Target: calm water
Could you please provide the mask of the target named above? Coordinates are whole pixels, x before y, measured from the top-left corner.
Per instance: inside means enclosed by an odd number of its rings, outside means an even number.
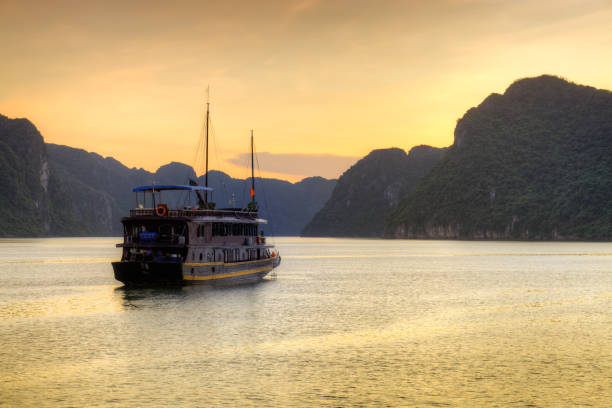
[[[214,406],[612,406],[612,243],[534,243],[304,239],[291,238],[275,239],[284,259],[275,279],[251,286],[220,289],[193,287],[169,290],[152,289],[124,290],[113,278],[109,260],[119,257],[115,239],[0,240],[0,406],[125,407]]]

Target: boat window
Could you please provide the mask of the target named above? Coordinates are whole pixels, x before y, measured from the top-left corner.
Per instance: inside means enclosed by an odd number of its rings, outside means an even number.
[[[253,225],[237,223],[212,223],[212,236],[257,236],[257,226]],[[202,226],[202,236],[204,236],[204,226]]]
[[[199,257],[200,261],[202,261],[203,255],[201,251]]]
[[[224,232],[224,230],[223,223],[213,223],[212,234],[214,236],[221,236],[225,235]]]

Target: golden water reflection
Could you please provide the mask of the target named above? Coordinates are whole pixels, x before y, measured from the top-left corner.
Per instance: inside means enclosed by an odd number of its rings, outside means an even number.
[[[604,406],[612,405],[612,280],[609,256],[594,255],[608,252],[600,245],[561,246],[562,256],[552,255],[557,246],[494,245],[496,256],[474,256],[490,252],[473,243],[472,256],[444,256],[457,253],[455,243],[387,242],[388,259],[363,257],[364,241],[357,241],[350,258],[352,240],[325,240],[311,252],[300,247],[280,247],[286,255],[277,280],[241,287],[125,288],[113,280],[110,265],[101,262],[1,263],[0,316],[0,405],[15,406],[161,407],[174,406],[484,406]],[[392,256],[417,246],[428,253],[442,252],[442,256]]]
[[[42,296],[34,299],[24,300],[17,300],[0,303],[0,319],[23,318],[64,317],[105,313],[113,313],[121,310],[121,304],[117,301],[117,297],[112,293],[113,286],[104,286],[86,287],[86,286],[57,295],[46,297]]]

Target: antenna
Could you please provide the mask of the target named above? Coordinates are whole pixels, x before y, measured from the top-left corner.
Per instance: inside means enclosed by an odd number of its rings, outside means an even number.
[[[251,192],[252,202],[255,203],[255,193],[254,164],[254,149],[253,134],[253,130],[251,130],[251,159],[252,181]]]
[[[208,84],[207,89],[207,99],[206,106],[207,104],[206,117],[206,127],[205,131],[206,145],[206,156],[205,163],[206,161],[205,167],[206,165],[205,172],[205,187],[207,188],[205,191],[205,204],[208,209],[208,170],[209,148],[209,109],[210,101],[209,103],[210,93],[210,87]]]

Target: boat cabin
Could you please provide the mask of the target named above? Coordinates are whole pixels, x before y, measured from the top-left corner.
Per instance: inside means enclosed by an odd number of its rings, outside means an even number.
[[[255,260],[273,256],[258,225],[265,224],[266,220],[258,218],[258,211],[253,203],[247,208],[228,208],[216,209],[213,203],[207,201],[208,193],[213,190],[209,187],[181,185],[161,185],[159,186],[143,186],[132,189],[136,194],[136,208],[130,210],[130,216],[122,218],[124,230],[124,242],[117,245],[123,248],[122,261],[191,262],[195,263],[208,262],[237,262]]]

